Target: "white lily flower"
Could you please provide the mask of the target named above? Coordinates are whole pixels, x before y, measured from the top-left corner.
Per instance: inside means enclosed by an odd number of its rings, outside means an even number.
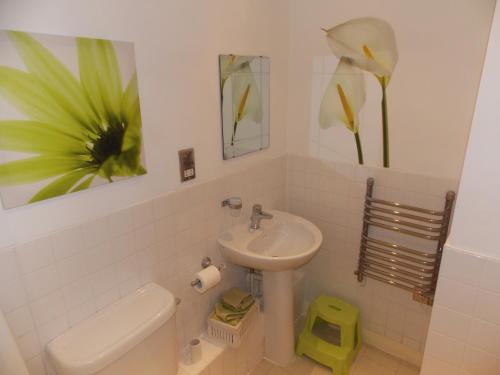
[[[232,139],[230,144],[234,144],[237,127],[241,120],[247,117],[259,125],[262,121],[263,114],[262,107],[262,101],[259,89],[253,72],[248,64],[244,64],[237,73],[236,72],[231,75],[232,87],[232,99],[234,123]]]
[[[396,65],[398,58],[398,53],[395,35],[391,25],[385,21],[377,18],[366,17],[354,19],[325,30],[330,48],[337,57],[346,57],[351,59],[355,65],[364,70],[371,72],[376,75],[383,85],[387,85]]]
[[[361,143],[359,136],[359,112],[365,103],[366,97],[364,77],[362,71],[354,65],[350,59],[342,57],[336,69],[331,78],[320,105],[319,122],[321,128],[325,129],[333,125],[336,119],[342,121],[349,130],[354,133],[358,154],[358,162],[363,165],[363,159]]]
[[[241,70],[244,66],[249,65],[254,58],[254,56],[247,56],[225,55],[220,55],[221,88],[223,89],[225,83],[230,75]]]
[[[343,122],[349,130],[355,133],[359,131],[359,119],[358,114],[365,102],[366,97],[364,77],[361,70],[354,65],[348,58],[342,57],[336,69],[331,78],[322,100],[320,107],[319,121],[321,128],[325,129],[333,125],[337,119]]]

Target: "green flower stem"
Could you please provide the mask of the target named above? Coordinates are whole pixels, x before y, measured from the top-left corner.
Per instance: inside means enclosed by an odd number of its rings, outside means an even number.
[[[390,164],[389,159],[389,143],[388,120],[387,100],[386,91],[386,87],[385,83],[381,83],[382,89],[382,114],[383,146],[383,167],[388,168]]]
[[[234,146],[235,138],[236,138],[236,134],[238,123],[239,122],[235,121],[233,127],[233,131],[231,139],[231,146]]]
[[[357,133],[354,133],[356,145],[357,149],[358,159],[359,164],[364,164],[362,148],[361,141],[359,136],[359,132],[355,132]]]

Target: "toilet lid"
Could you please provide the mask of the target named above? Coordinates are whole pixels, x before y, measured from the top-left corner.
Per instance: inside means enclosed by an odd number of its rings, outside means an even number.
[[[58,337],[47,346],[47,351],[56,368],[62,370],[64,374],[79,375],[88,375],[99,371],[119,358],[134,347],[168,321],[175,313],[175,298],[170,292],[156,284],[150,283],[132,294],[116,302],[89,319],[84,321]]]

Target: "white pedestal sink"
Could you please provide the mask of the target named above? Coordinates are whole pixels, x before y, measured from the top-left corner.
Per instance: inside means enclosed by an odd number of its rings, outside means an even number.
[[[282,211],[267,211],[274,216],[272,220],[262,220],[260,230],[251,230],[248,223],[238,224],[218,238],[221,252],[228,261],[235,264],[264,271],[265,345],[265,354],[268,359],[277,364],[285,366],[292,360],[294,355],[293,306],[293,270],[305,264],[316,254],[322,242],[322,235],[319,229],[312,223],[300,217]]]

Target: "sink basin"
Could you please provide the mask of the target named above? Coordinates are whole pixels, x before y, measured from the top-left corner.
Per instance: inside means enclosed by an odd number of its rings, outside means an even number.
[[[222,255],[229,261],[235,264],[265,271],[283,271],[295,269],[307,263],[317,252],[322,242],[322,235],[319,229],[312,223],[300,217],[282,211],[267,211],[274,216],[271,220],[261,220],[261,229],[255,230],[249,229],[249,223],[242,223],[235,226],[228,231],[223,233],[218,239]]]

